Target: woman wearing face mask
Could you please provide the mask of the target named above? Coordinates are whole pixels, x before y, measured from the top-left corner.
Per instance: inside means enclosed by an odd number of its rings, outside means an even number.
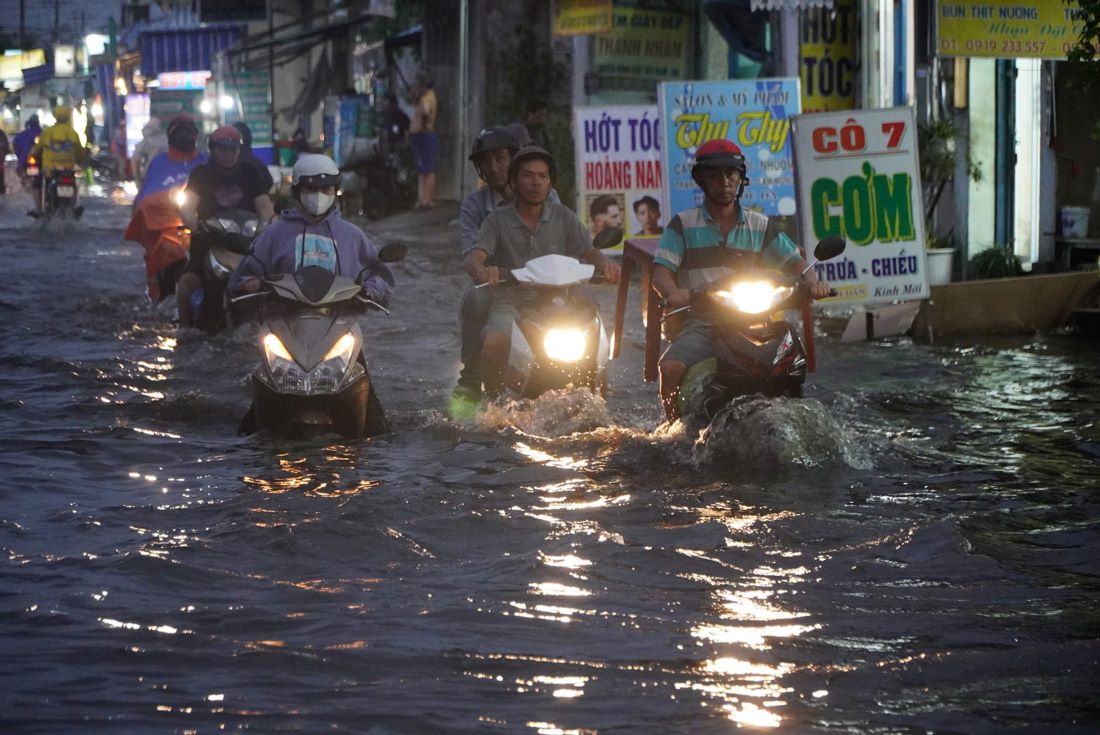
[[[240,264],[230,278],[229,292],[231,296],[258,291],[263,278],[297,271],[307,266],[319,266],[340,275],[359,280],[367,297],[381,304],[386,304],[394,283],[390,269],[378,260],[378,249],[362,230],[342,218],[335,201],[340,177],[339,169],[329,157],[317,154],[303,154],[298,159],[292,171],[292,193],[297,206],[282,213],[279,220],[265,229],[253,244],[252,252]]]

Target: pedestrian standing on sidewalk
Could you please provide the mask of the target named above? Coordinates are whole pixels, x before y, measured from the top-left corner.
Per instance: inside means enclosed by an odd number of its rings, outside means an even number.
[[[428,209],[434,206],[434,194],[436,182],[435,172],[439,157],[438,138],[435,132],[435,127],[438,110],[438,103],[431,78],[422,72],[418,77],[413,90],[413,100],[415,104],[415,112],[410,124],[410,141],[414,162],[418,175],[418,194],[417,209]]]

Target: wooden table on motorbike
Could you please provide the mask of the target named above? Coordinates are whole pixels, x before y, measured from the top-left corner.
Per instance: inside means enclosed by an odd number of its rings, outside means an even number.
[[[662,304],[661,300],[651,289],[653,262],[660,238],[625,239],[621,266],[622,270],[618,289],[613,327],[611,357],[616,358],[620,355],[623,333],[623,326],[629,285],[633,272],[637,268],[641,276],[643,321],[645,328],[644,380],[651,383],[657,379],[657,365],[660,351]]]
[[[635,268],[639,269],[642,292],[642,314],[645,331],[644,369],[643,374],[645,382],[655,382],[658,377],[658,364],[662,336],[661,323],[663,312],[663,302],[652,288],[653,262],[660,238],[625,239],[621,269],[621,276],[618,288],[612,335],[611,358],[617,358],[621,350],[625,312],[630,281]],[[801,308],[804,327],[804,338],[808,371],[813,372],[816,366],[812,313],[808,303]]]

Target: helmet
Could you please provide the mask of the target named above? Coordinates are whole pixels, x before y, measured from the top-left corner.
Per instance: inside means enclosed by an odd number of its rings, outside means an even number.
[[[56,123],[65,123],[71,120],[71,109],[65,105],[57,105],[52,112]]]
[[[185,113],[181,113],[172,117],[167,127],[166,134],[170,138],[174,130],[179,127],[191,127],[197,135],[197,126],[193,118],[189,115]]]
[[[509,179],[513,179],[517,174],[520,166],[526,161],[535,158],[546,161],[549,167],[550,178],[553,183],[556,179],[556,165],[553,156],[546,150],[538,146],[530,145],[519,149],[517,153],[515,154],[509,167],[508,175]]]
[[[292,170],[292,187],[296,187],[303,183],[319,187],[326,186],[338,186],[340,181],[340,170],[332,159],[322,154],[304,154],[299,156]]]
[[[241,133],[235,127],[226,125],[218,128],[210,135],[208,143],[211,148],[218,146],[235,147],[239,148],[242,143]]]
[[[531,145],[531,137],[525,125],[519,122],[514,122],[505,126],[515,139],[519,147],[523,147]]]
[[[747,174],[747,165],[746,160],[740,148],[730,141],[723,139],[714,139],[705,142],[697,148],[692,174],[694,178],[698,171],[731,168],[739,170],[744,178]]]
[[[476,158],[484,152],[501,149],[510,149],[513,154],[520,148],[514,136],[505,126],[494,126],[481,130],[475,139],[469,159],[476,164]]]

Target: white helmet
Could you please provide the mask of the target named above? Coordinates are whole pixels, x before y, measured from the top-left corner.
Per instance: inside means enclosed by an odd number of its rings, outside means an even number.
[[[340,182],[340,175],[339,168],[331,158],[320,154],[304,154],[299,156],[293,168],[291,184],[294,188],[303,183],[318,187],[327,186],[338,186]]]

